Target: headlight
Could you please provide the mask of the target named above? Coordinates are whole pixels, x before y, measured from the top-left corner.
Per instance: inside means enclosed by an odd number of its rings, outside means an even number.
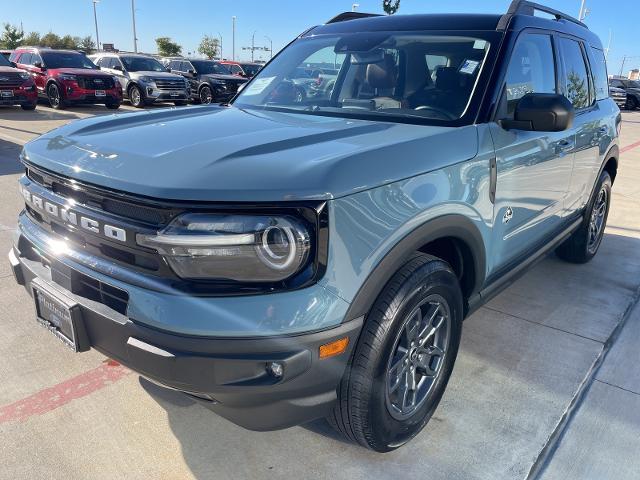
[[[64,81],[76,81],[77,79],[78,78],[74,75],[68,74],[61,74],[57,77],[61,80]]]
[[[26,80],[31,78],[31,76],[30,74],[25,72],[22,72],[18,75],[24,80]]]
[[[146,83],[154,83],[152,78],[148,76],[142,76],[137,79],[141,82]]]
[[[217,79],[211,79],[210,82],[213,85],[224,85],[227,83],[223,80]]]
[[[299,272],[308,262],[311,248],[310,233],[302,221],[292,216],[190,213],[180,216],[162,231],[155,235],[137,234],[137,244],[154,249],[160,253],[179,277],[187,279],[228,280],[253,283],[282,281]]]

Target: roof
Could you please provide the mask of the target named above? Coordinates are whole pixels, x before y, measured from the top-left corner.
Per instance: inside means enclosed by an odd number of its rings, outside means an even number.
[[[16,52],[23,51],[34,51],[56,53],[72,53],[83,54],[80,51],[72,49],[54,49],[49,47],[27,46],[20,46],[15,49]]]

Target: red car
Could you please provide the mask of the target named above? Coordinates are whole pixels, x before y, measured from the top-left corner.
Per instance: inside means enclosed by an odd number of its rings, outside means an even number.
[[[122,101],[122,89],[119,81],[109,74],[103,72],[82,53],[76,51],[26,47],[16,49],[10,58],[21,69],[29,72],[34,79],[39,96],[48,98],[50,105],[56,109],[62,109],[71,104],[77,103],[92,104],[103,104],[110,109],[118,109]]]
[[[0,54],[0,105],[19,105],[25,110],[32,110],[36,108],[37,102],[37,93],[34,81],[29,74],[17,68],[4,56]]]
[[[254,77],[263,65],[249,62],[238,62],[225,60],[218,62],[230,70],[232,74],[246,78],[252,78]]]

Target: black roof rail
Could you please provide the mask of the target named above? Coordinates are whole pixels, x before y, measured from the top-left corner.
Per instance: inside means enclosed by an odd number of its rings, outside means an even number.
[[[514,15],[525,15],[534,16],[536,11],[543,12],[553,16],[557,20],[563,19],[581,26],[588,29],[588,26],[579,20],[569,15],[563,13],[559,11],[543,5],[526,0],[513,0],[506,14],[502,16],[496,28],[498,30],[505,30],[508,26],[509,22]]]
[[[339,22],[357,19],[370,17],[383,16],[379,14],[366,13],[362,12],[344,12],[332,18],[325,23],[328,24],[337,23]]]

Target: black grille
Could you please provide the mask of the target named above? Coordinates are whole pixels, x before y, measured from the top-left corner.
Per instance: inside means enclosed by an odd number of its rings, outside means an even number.
[[[238,81],[226,81],[227,91],[228,91],[232,93],[236,93],[240,85],[241,85],[247,82],[242,81],[236,82]]]
[[[0,89],[10,89],[19,87],[25,80],[21,78],[19,73],[11,72],[6,73],[0,72]]]
[[[181,79],[175,79],[155,78],[154,80],[158,89],[163,90],[181,90],[185,89],[185,82]]]
[[[98,90],[111,89],[114,85],[114,81],[112,77],[102,76],[98,77],[80,76],[78,78],[78,84],[81,88],[85,89]]]

